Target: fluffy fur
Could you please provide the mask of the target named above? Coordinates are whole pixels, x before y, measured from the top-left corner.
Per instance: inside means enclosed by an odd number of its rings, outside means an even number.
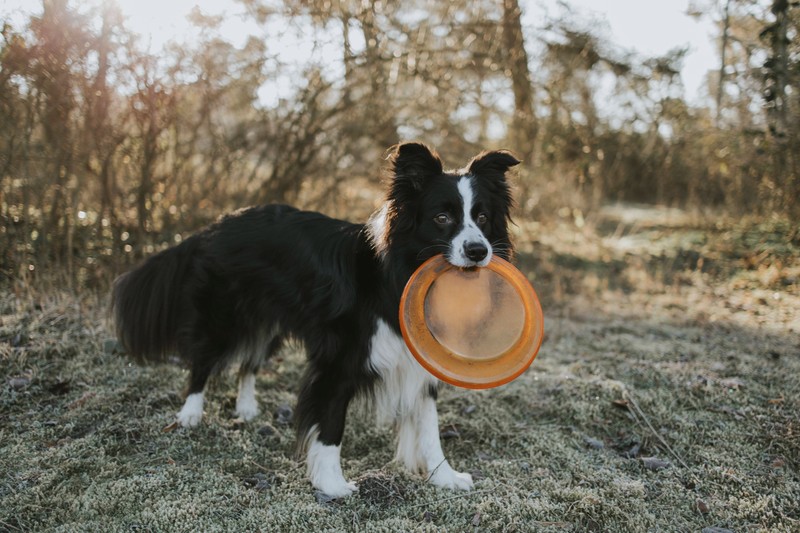
[[[254,378],[261,364],[279,349],[284,339],[291,337],[303,343],[309,360],[299,391],[295,418],[300,446],[306,450],[308,474],[314,487],[334,497],[346,496],[358,489],[344,478],[340,462],[340,449],[348,406],[358,395],[374,400],[378,413],[395,422],[397,430],[397,460],[413,471],[424,472],[433,484],[456,489],[472,488],[471,476],[454,471],[445,459],[440,444],[436,409],[437,381],[414,361],[400,335],[398,319],[399,298],[409,277],[422,262],[440,252],[454,265],[466,268],[486,265],[493,253],[507,259],[512,252],[507,228],[512,197],[504,173],[519,161],[505,151],[485,152],[475,157],[464,169],[444,172],[440,158],[425,145],[407,142],[394,148],[389,159],[389,186],[385,203],[366,224],[356,224],[283,205],[269,205],[247,209],[224,218],[172,248],[155,255],[116,281],[113,291],[113,307],[119,340],[129,354],[141,361],[163,361],[175,351],[191,368],[186,402],[177,416],[181,425],[189,427],[202,422],[203,389],[210,375],[238,361],[240,378],[237,414],[247,420],[259,415]]]

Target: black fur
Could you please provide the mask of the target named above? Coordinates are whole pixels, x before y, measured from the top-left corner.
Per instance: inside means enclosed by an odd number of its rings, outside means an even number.
[[[508,258],[512,251],[507,229],[511,199],[504,172],[519,162],[507,152],[488,152],[474,158],[464,170],[446,173],[438,156],[420,143],[406,143],[395,148],[390,157],[390,182],[385,207],[377,216],[384,216],[384,225],[355,224],[282,205],[256,206],[226,217],[174,247],[149,258],[141,266],[120,277],[113,288],[113,306],[119,339],[129,354],[140,360],[160,361],[174,351],[191,366],[189,393],[201,392],[209,376],[243,354],[246,371],[251,371],[278,349],[283,338],[292,337],[305,345],[309,363],[300,388],[295,420],[301,438],[316,424],[322,444],[341,443],[347,407],[356,395],[369,391],[378,378],[368,363],[370,343],[380,318],[399,334],[398,310],[401,293],[412,272],[425,260],[443,251],[459,225],[443,229],[432,220],[442,210],[461,218],[455,182],[467,172],[475,176],[476,210],[490,214],[483,232],[499,256]],[[427,393],[435,398],[435,388]]]

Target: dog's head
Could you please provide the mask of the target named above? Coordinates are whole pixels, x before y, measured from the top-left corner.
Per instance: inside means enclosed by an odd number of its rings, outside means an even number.
[[[444,171],[441,160],[435,152],[421,143],[403,143],[394,148],[389,159],[390,184],[386,205],[377,218],[381,218],[379,234],[376,239],[383,252],[398,252],[418,264],[441,252],[451,264],[463,268],[487,266],[493,253],[508,260],[512,251],[508,231],[512,201],[510,189],[505,175],[509,168],[520,162],[508,151],[483,152],[474,158],[462,170]]]

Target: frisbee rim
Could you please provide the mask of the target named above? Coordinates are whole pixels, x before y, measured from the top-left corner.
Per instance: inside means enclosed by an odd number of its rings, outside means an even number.
[[[506,260],[494,255],[486,267],[501,277],[510,284],[521,301],[525,314],[522,330],[515,343],[499,355],[486,360],[478,358],[471,359],[456,353],[439,343],[427,327],[424,311],[424,303],[432,284],[443,274],[460,268],[448,263],[443,255],[439,254],[425,261],[410,277],[401,296],[399,311],[399,323],[404,342],[418,363],[438,379],[456,386],[472,389],[485,389],[500,386],[517,378],[532,364],[538,353],[544,337],[544,318],[538,296],[529,281],[519,270]],[[473,375],[495,368],[494,374],[485,379],[476,379]],[[406,320],[415,320],[411,325]]]

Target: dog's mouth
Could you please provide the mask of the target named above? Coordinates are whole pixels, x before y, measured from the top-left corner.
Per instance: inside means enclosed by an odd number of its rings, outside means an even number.
[[[449,264],[458,269],[465,272],[472,272],[487,267],[491,259],[491,254],[479,261],[476,261],[460,257],[453,258],[450,254],[445,254],[445,258]]]

